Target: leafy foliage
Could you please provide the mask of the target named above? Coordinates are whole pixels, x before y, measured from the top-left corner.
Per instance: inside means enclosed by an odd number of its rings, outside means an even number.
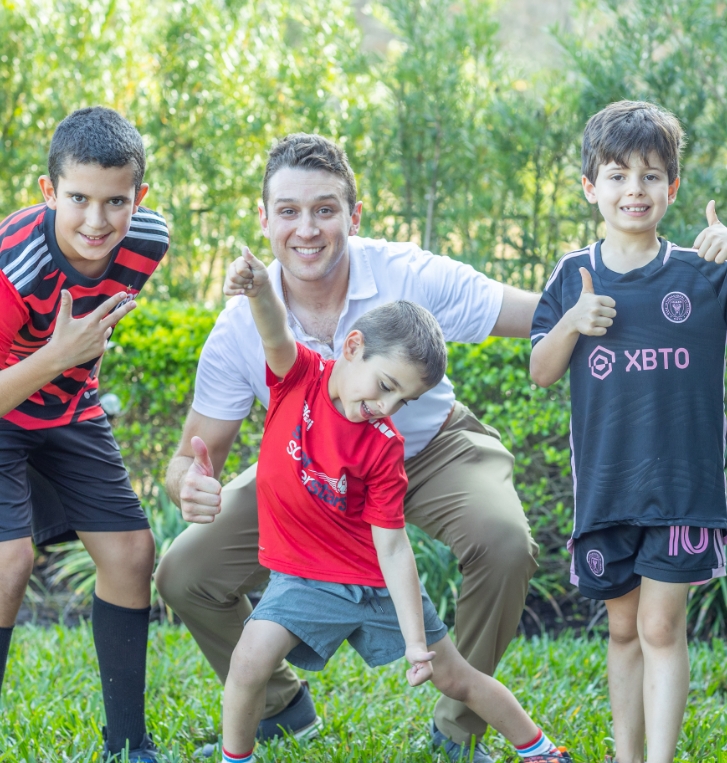
[[[318,131],[344,143],[356,170],[364,209],[363,234],[415,240],[432,250],[467,260],[486,272],[527,288],[539,288],[559,255],[595,239],[600,230],[598,212],[586,203],[580,188],[579,140],[586,118],[613,99],[646,97],[676,111],[689,136],[679,201],[664,220],[664,233],[688,246],[703,223],[705,202],[716,197],[719,210],[727,204],[725,9],[721,0],[633,0],[582,0],[574,14],[574,33],[554,30],[566,54],[566,62],[525,77],[501,52],[492,0],[381,0],[363,7],[387,26],[393,37],[385,51],[364,55],[351,4],[325,0],[268,0],[264,3],[212,0],[61,0],[0,0],[0,216],[40,199],[35,178],[44,171],[46,150],[54,127],[70,109],[101,103],[118,109],[139,126],[148,148],[149,203],[169,217],[173,248],[148,289],[162,298],[218,300],[224,265],[246,243],[262,256],[268,256],[256,215],[266,152],[276,137],[295,131]]]
[[[143,498],[153,503],[157,500],[158,485],[164,483],[164,470],[179,441],[181,427],[192,400],[196,368],[204,341],[214,325],[215,312],[197,304],[139,299],[139,306],[118,325],[113,337],[114,345],[104,357],[100,383],[102,392],[114,392],[121,399],[123,411],[115,423],[114,432],[137,490]],[[262,430],[263,413],[259,405],[244,422],[227,463],[226,474],[230,478],[255,460]]]
[[[531,583],[531,592],[551,606],[559,618],[562,600],[575,594],[568,582],[569,555],[564,547],[571,531],[573,502],[569,444],[569,397],[567,379],[544,391],[531,382],[529,374],[529,343],[524,340],[490,338],[480,345],[450,344],[448,373],[458,398],[484,421],[499,430],[504,444],[515,455],[514,480],[535,537],[541,547],[540,569]],[[122,399],[123,412],[114,422],[114,432],[151,522],[159,557],[185,525],[162,489],[165,468],[178,443],[184,419],[192,399],[195,370],[203,343],[214,322],[214,311],[195,304],[140,300],[139,306],[119,324],[113,336],[114,346],[105,358],[101,375],[101,391],[112,391]],[[442,618],[451,626],[461,577],[456,560],[448,548],[412,526],[408,529],[422,579]],[[723,634],[727,628],[727,595],[723,579],[692,590],[689,608],[689,623],[695,635],[707,637]],[[54,582],[68,582],[80,601],[90,594],[95,578],[94,567],[80,546],[59,548],[54,559]],[[239,435],[228,458],[223,479],[232,479],[257,458],[265,411],[257,402],[249,417],[243,421]],[[594,623],[600,613],[593,611]]]

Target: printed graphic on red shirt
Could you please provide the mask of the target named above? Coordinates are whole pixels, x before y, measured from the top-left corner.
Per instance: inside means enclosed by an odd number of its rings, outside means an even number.
[[[271,399],[266,421],[257,475],[258,500],[260,521],[260,562],[270,569],[312,579],[381,587],[385,585],[372,539],[371,525],[394,529],[404,527],[403,501],[407,486],[403,463],[403,440],[388,419],[370,423],[351,422],[336,410],[328,394],[328,381],[335,361],[323,362],[320,355],[299,344],[296,363],[282,382],[268,371]]]
[[[91,279],[76,271],[67,261],[58,247],[55,236],[55,212],[42,204],[15,212],[0,225],[0,370],[21,362],[46,344],[51,339],[63,289],[68,290],[73,298],[73,318],[80,318],[90,313],[110,297],[125,290],[129,301],[137,295],[166,253],[169,243],[167,227],[161,216],[143,207],[133,216],[129,232],[116,249],[104,274],[99,279]],[[42,429],[94,418],[103,414],[97,398],[98,381],[95,374],[99,358],[66,370],[3,418],[25,429]]]

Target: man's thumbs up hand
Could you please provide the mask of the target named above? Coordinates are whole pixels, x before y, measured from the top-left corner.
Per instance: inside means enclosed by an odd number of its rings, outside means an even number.
[[[192,449],[195,455],[192,467],[198,473],[204,476],[214,476],[214,468],[211,461],[206,444],[200,437],[194,436],[191,440]]]
[[[187,522],[204,523],[210,523],[221,510],[221,485],[214,475],[214,468],[206,445],[200,437],[194,436],[191,440],[191,447],[194,454],[193,460],[182,482],[180,493],[180,505],[183,517]]]
[[[694,247],[700,257],[707,261],[713,261],[717,264],[723,264],[727,259],[727,228],[720,222],[716,212],[715,200],[711,200],[707,205],[706,209],[707,227],[698,235],[694,243]]]
[[[595,294],[592,276],[588,269],[582,266],[579,270],[582,281],[582,289],[580,297],[576,305],[567,312],[572,328],[579,333],[590,336],[602,336],[606,334],[607,330],[613,323],[613,319],[616,315],[615,302],[611,297]]]

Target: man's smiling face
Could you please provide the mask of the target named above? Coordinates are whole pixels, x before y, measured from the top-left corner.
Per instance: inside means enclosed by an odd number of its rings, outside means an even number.
[[[344,181],[329,171],[283,167],[270,178],[267,209],[263,206],[258,207],[263,234],[270,239],[273,254],[290,275],[302,281],[316,281],[325,278],[339,267],[347,266],[347,239],[358,232],[361,214],[361,202],[357,203],[353,211],[349,209]]]
[[[589,202],[597,203],[609,231],[618,231],[630,234],[636,234],[654,230],[663,217],[669,204],[674,202],[679,184],[679,177],[670,184],[664,163],[656,152],[651,152],[646,161],[634,151],[629,157],[624,167],[614,162],[600,165],[595,183],[591,183],[584,175],[583,180],[584,192]]]

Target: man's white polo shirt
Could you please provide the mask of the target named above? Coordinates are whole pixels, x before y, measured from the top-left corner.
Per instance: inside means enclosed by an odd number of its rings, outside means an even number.
[[[349,240],[350,272],[348,295],[334,336],[333,349],[302,333],[297,325],[291,321],[291,328],[296,339],[327,358],[339,357],[344,339],[356,320],[366,312],[379,305],[401,299],[412,301],[428,309],[438,320],[447,341],[480,342],[487,338],[497,319],[502,305],[503,287],[471,267],[448,257],[431,254],[410,243],[397,243],[351,236]],[[197,371],[193,409],[204,416],[225,420],[238,420],[246,417],[256,396],[267,407],[270,394],[265,382],[265,360],[261,342],[246,297],[233,297],[221,313],[203,348]],[[405,454],[408,459],[421,451],[438,432],[456,399],[451,383],[446,376],[436,387],[395,414],[393,421],[405,439]],[[280,264],[275,260],[269,267],[272,283],[282,299]]]

